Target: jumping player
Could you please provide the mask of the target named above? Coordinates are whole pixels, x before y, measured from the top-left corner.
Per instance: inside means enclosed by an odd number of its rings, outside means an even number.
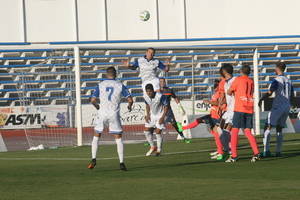
[[[169,71],[169,62],[165,65],[159,60],[154,58],[155,53],[155,49],[153,48],[148,48],[144,57],[141,57],[136,60],[135,61],[133,65],[130,65],[129,60],[123,61],[123,64],[129,68],[129,69],[136,70],[139,68],[139,76],[141,77],[142,83],[142,87],[144,95],[145,95],[145,86],[150,83],[152,84],[155,92],[160,92],[160,88],[158,74],[160,70],[167,72]]]
[[[294,94],[293,87],[290,80],[284,74],[286,67],[285,63],[281,62],[278,62],[275,68],[276,78],[274,78],[271,84],[268,92],[261,98],[259,102],[259,106],[261,106],[262,102],[274,93],[275,95],[272,106],[271,110],[268,115],[266,123],[263,142],[264,144],[264,148],[263,157],[267,157],[271,156],[270,148],[271,130],[274,126],[276,129],[277,144],[276,149],[276,156],[281,156],[283,138],[282,129],[284,128],[290,109],[292,100],[293,102]]]
[[[98,146],[99,137],[100,138],[104,128],[107,124],[109,128],[109,133],[113,135],[115,139],[117,146],[117,150],[120,163],[120,170],[126,171],[127,169],[124,163],[124,157],[122,135],[123,132],[121,124],[119,110],[120,112],[120,102],[122,97],[127,98],[128,104],[128,110],[131,111],[133,102],[131,95],[125,86],[120,82],[115,80],[116,76],[116,71],[114,67],[109,67],[106,71],[106,75],[107,79],[98,84],[91,98],[91,102],[95,107],[98,111],[98,119],[96,123],[95,129],[95,133],[91,144],[92,160],[88,166],[89,169],[93,169],[96,165],[96,157]],[[100,100],[100,106],[96,101],[98,97]]]
[[[219,94],[218,90],[219,80],[215,80],[214,88],[215,92],[212,97],[213,98],[209,101],[204,101],[212,105],[211,112],[209,115],[206,115],[196,119],[195,121],[183,127],[181,123],[177,123],[179,127],[179,130],[185,130],[194,128],[200,124],[202,123],[209,124],[211,133],[214,137],[217,148],[217,154],[213,155],[212,153],[212,159],[222,160],[224,154],[223,150],[223,146],[220,139],[218,131],[219,125],[219,121],[220,117],[219,112]]]
[[[171,103],[171,98],[173,98],[178,106],[179,110],[180,110],[182,115],[185,115],[185,111],[182,105],[181,104],[179,99],[176,95],[173,89],[167,86],[165,78],[160,77],[160,89],[162,94],[167,97],[167,101]],[[172,125],[178,133],[184,140],[187,143],[191,142],[190,141],[190,140],[185,138],[182,131],[180,131],[178,125],[171,107],[170,103],[169,104],[169,110],[167,115],[166,122],[168,122],[172,124]]]
[[[161,154],[163,138],[162,137],[162,130],[165,129],[165,121],[167,114],[169,110],[169,103],[167,97],[158,92],[155,92],[152,84],[147,84],[145,88],[146,92],[146,95],[144,95],[145,103],[146,103],[145,130],[144,132],[147,140],[150,145],[150,149],[146,154],[146,156],[150,156],[152,153],[156,153],[156,156],[159,156]],[[153,132],[155,132],[156,137],[157,141],[157,146],[154,145],[153,136]]]
[[[225,162],[236,162],[238,158],[237,150],[238,140],[238,134],[240,129],[242,129],[248,140],[252,149],[254,154],[250,162],[256,162],[260,158],[256,140],[254,136],[252,135],[251,130],[253,127],[253,116],[254,108],[253,97],[254,85],[253,80],[248,77],[251,71],[250,67],[247,65],[243,65],[240,70],[241,76],[235,78],[231,86],[226,93],[229,95],[234,95],[235,101],[234,108],[233,123],[233,127],[231,133],[231,149],[232,155]]]

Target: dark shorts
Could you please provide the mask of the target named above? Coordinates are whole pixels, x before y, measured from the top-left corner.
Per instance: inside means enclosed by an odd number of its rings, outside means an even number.
[[[209,125],[211,129],[215,126],[218,125],[219,125],[220,121],[219,119],[212,118],[211,115],[205,115],[199,118],[203,121],[204,121],[204,123]]]
[[[166,118],[165,122],[167,123],[171,123],[171,124],[176,122],[176,120],[173,112],[171,107],[169,107],[169,110],[166,116]]]
[[[246,113],[240,112],[234,112],[233,121],[233,128],[235,128],[252,129],[253,127],[253,114]]]

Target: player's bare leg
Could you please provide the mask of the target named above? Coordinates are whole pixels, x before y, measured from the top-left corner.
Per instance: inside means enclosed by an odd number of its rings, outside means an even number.
[[[101,133],[94,133],[94,136],[92,141],[91,146],[92,159],[88,166],[89,169],[91,169],[95,168],[96,164],[96,157],[99,144],[98,145],[99,141],[100,136],[101,138]]]
[[[114,136],[117,146],[117,150],[120,163],[120,170],[125,171],[127,171],[127,169],[124,163],[124,147],[122,139],[122,134],[115,134]]]
[[[220,128],[216,125],[211,129],[211,133],[214,137],[217,149],[217,154],[211,156],[211,159],[222,160],[226,159],[228,154],[226,154],[228,153],[223,151],[223,145],[218,129]]]

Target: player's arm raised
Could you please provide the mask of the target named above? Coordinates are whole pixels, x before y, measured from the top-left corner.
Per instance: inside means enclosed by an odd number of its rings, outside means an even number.
[[[129,59],[122,61],[123,65],[132,70],[135,70],[139,67],[138,60],[135,60],[135,61],[133,65],[131,65]]]
[[[170,59],[167,59],[165,63],[165,70],[163,71],[168,72],[170,70],[170,66],[171,64]]]

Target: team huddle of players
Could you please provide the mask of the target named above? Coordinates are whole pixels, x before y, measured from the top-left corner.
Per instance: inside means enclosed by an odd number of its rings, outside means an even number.
[[[234,70],[232,64],[223,64],[220,70],[221,80],[215,80],[213,98],[205,102],[212,105],[210,114],[199,118],[189,124],[184,126],[176,121],[170,105],[171,98],[174,98],[183,115],[185,111],[181,104],[179,99],[171,88],[167,87],[166,82],[164,78],[158,78],[158,73],[161,71],[169,72],[169,63],[164,64],[159,60],[154,58],[155,50],[152,48],[148,48],[145,56],[138,59],[131,65],[128,61],[124,61],[124,65],[133,70],[138,70],[142,81],[143,96],[145,101],[146,107],[145,126],[144,133],[147,141],[150,145],[150,148],[146,155],[147,156],[154,154],[158,156],[161,154],[163,141],[162,132],[165,128],[165,123],[169,122],[183,138],[183,130],[194,128],[201,123],[205,123],[210,125],[210,130],[215,140],[217,151],[211,154],[212,159],[223,160],[226,162],[236,162],[238,158],[237,148],[238,144],[238,136],[241,129],[248,140],[253,151],[253,156],[250,162],[255,162],[260,159],[260,154],[256,140],[251,131],[253,127],[254,100],[253,99],[254,85],[253,81],[249,76],[251,72],[251,68],[247,65],[243,65],[240,70],[240,76],[234,77],[233,74]],[[127,169],[124,163],[124,150],[122,138],[123,132],[120,119],[120,104],[122,97],[127,98],[129,112],[132,108],[133,100],[127,88],[120,82],[116,80],[117,73],[114,67],[109,67],[106,71],[107,80],[100,82],[92,95],[91,102],[98,111],[98,119],[95,128],[95,133],[91,144],[92,160],[87,168],[93,169],[96,165],[96,156],[99,144],[97,144],[105,126],[109,126],[109,133],[113,135],[115,139],[120,163],[120,169],[126,171]],[[268,92],[260,99],[260,106],[264,100],[275,93],[272,109],[269,114],[266,123],[265,131],[263,156],[270,156],[270,132],[272,127],[276,127],[277,139],[276,155],[281,156],[282,136],[282,129],[288,116],[290,105],[290,101],[293,96],[293,89],[290,80],[283,75],[286,67],[284,63],[277,63],[275,70],[277,76],[273,81]],[[156,138],[156,145],[154,142],[154,134]],[[100,106],[97,102],[98,97],[100,101]]]

